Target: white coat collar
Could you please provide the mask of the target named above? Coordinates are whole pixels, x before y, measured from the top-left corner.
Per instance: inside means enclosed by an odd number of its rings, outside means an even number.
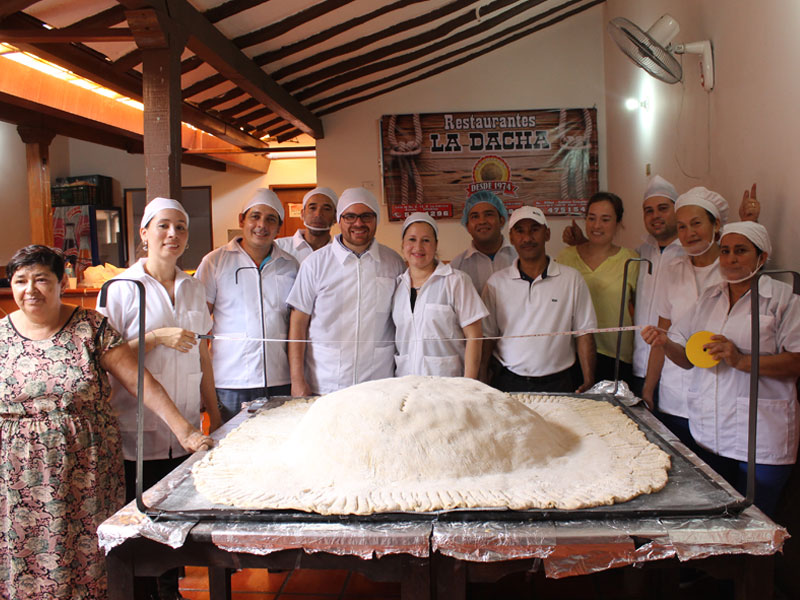
[[[334,243],[332,245],[334,255],[341,264],[344,264],[349,258],[356,259],[360,258],[355,253],[343,244],[341,234],[336,234]],[[369,247],[363,254],[362,252],[360,259],[368,256],[377,262],[380,262],[380,254],[379,247],[380,245],[374,237]]]
[[[440,261],[437,265],[434,271],[426,282],[426,283],[435,277],[446,277],[454,272],[454,270],[451,266]],[[409,269],[407,268],[402,274],[398,276],[398,281],[403,283],[410,289],[411,285]]]
[[[648,245],[658,250],[660,247],[656,238],[650,234],[646,234],[641,238],[644,244]],[[664,251],[675,246],[680,246],[680,242],[677,236],[674,240],[664,247]]]
[[[254,262],[241,245],[242,237],[236,237],[229,242],[224,246],[225,251],[238,253],[242,254],[250,263]],[[294,257],[282,249],[273,241],[271,254],[272,258],[267,264],[279,259],[288,260],[295,260]]]
[[[144,267],[148,257],[141,257],[131,268],[132,272],[137,276],[146,277],[156,281],[145,269]],[[192,277],[176,266],[175,269],[175,288],[176,292],[182,282],[192,278]]]
[[[769,276],[762,276],[759,282],[759,297],[772,298],[774,291],[774,280]],[[723,281],[709,288],[709,295],[716,297],[723,294],[728,298],[728,283]],[[750,303],[749,290],[739,299],[741,300],[746,298]]]

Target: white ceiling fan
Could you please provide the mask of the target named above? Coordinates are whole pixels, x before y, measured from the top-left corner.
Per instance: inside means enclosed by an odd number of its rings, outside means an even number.
[[[701,82],[703,89],[710,93],[714,86],[714,71],[713,50],[710,40],[706,40],[675,45],[671,43],[680,30],[678,22],[668,14],[664,14],[646,32],[626,18],[618,17],[611,20],[607,26],[608,32],[623,52],[635,63],[657,79],[671,84],[681,81],[683,74],[681,64],[676,58],[675,54],[695,54],[700,56],[701,66]]]

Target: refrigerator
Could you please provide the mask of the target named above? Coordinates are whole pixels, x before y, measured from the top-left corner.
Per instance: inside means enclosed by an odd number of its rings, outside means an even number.
[[[123,232],[122,211],[120,207],[100,207],[93,205],[54,206],[53,220],[54,245],[64,251],[66,260],[72,263],[78,280],[82,280],[83,271],[88,267],[108,263],[121,267],[126,266],[126,251]]]

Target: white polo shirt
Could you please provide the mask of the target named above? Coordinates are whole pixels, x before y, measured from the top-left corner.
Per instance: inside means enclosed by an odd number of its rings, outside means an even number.
[[[295,258],[274,245],[269,259],[260,271],[241,245],[241,237],[207,254],[203,259],[194,276],[204,284],[206,301],[213,305],[213,335],[254,338],[250,340],[213,340],[211,352],[216,388],[244,389],[288,384],[290,380],[286,343],[253,341],[257,339],[288,339],[289,309],[286,299],[293,284],[299,267]],[[263,301],[259,305],[259,284]],[[263,362],[266,351],[266,374]]]
[[[413,311],[410,302],[411,282],[408,269],[400,276],[394,296],[392,317],[396,328],[396,376],[421,375],[460,377],[464,375],[465,341],[452,341],[453,338],[464,338],[463,328],[487,316],[488,312],[473,286],[472,282],[466,274],[440,262],[431,275],[418,291]]]
[[[143,282],[146,294],[146,331],[167,327],[179,327],[200,334],[208,333],[212,325],[202,284],[176,267],[173,304],[165,288],[144,270],[145,257],[113,279],[133,279]],[[195,427],[200,427],[202,400],[200,386],[202,376],[199,345],[195,345],[186,353],[159,345],[145,354],[145,367],[164,388],[182,415]],[[109,323],[128,340],[137,339],[139,331],[139,289],[134,283],[120,282],[109,286],[106,307],[96,309],[108,318]],[[159,459],[182,456],[187,454],[166,424],[152,411],[144,406],[143,456],[145,460]],[[136,460],[137,398],[129,393],[113,376],[109,376],[113,387],[112,403],[118,415],[122,437],[123,455],[126,460]]]
[[[705,369],[694,367],[688,394],[690,429],[693,437],[700,445],[719,455],[741,461],[747,460],[747,446],[750,374],[732,368],[722,360],[716,367]],[[795,463],[799,428],[796,380],[759,376],[756,457],[757,463],[778,465]],[[729,311],[730,304],[727,284],[721,283],[707,289],[701,296],[694,308],[670,328],[670,338],[684,345],[694,331],[706,330],[723,335],[733,342],[740,351],[746,354],[751,352],[751,298],[749,290]],[[759,282],[760,350],[761,355],[774,355],[783,351],[800,352],[800,301],[788,284],[763,276]]]
[[[450,263],[453,268],[465,272],[471,279],[477,292],[481,294],[486,283],[492,274],[514,264],[518,256],[516,250],[504,237],[503,244],[495,255],[493,259],[474,248],[474,242],[464,251],[455,257]]]
[[[690,257],[684,254],[669,263],[663,273],[662,294],[659,299],[657,309],[659,316],[668,319],[674,323],[687,313],[693,310],[700,296],[707,288],[722,282],[718,259],[706,267],[695,267],[692,263]],[[670,361],[665,359],[659,384],[658,408],[662,412],[684,418],[688,417],[687,391],[690,383],[691,373],[679,367]]]
[[[308,243],[303,236],[303,230],[298,228],[292,236],[283,237],[275,239],[273,243],[285,252],[291,255],[300,263],[301,263],[314,252],[313,248]],[[326,244],[330,244],[333,238]]]
[[[579,271],[550,259],[544,276],[530,283],[521,277],[517,262],[491,276],[486,284],[482,298],[489,312],[483,323],[484,336],[509,336],[597,328],[597,322],[589,289]],[[572,335],[503,339],[497,341],[494,354],[501,364],[516,374],[524,376],[544,376],[562,371],[572,366],[576,359],[576,347]]]
[[[656,239],[652,235],[648,235],[643,244],[636,249],[641,257],[649,259],[652,264],[652,274],[648,274],[647,263],[640,264],[636,292],[634,315],[634,325],[649,325],[657,326],[658,321],[658,299],[667,291],[662,274],[669,263],[676,258],[686,255],[677,237],[661,251]],[[650,346],[646,343],[637,331],[634,336],[633,365],[633,374],[638,377],[645,377],[650,350]]]
[[[315,252],[302,263],[295,283],[287,301],[290,306],[311,316],[308,333],[309,342],[305,354],[305,372],[306,380],[313,393],[328,393],[361,382],[394,376],[394,346],[395,328],[391,317],[392,301],[397,278],[406,268],[402,258],[394,251],[374,240],[368,250],[359,257],[342,244],[340,235],[336,235],[336,241]]]

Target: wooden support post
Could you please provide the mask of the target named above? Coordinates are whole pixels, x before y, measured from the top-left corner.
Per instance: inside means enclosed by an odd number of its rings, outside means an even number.
[[[181,119],[182,101],[180,77],[181,73],[180,59],[186,39],[177,26],[165,14],[153,9],[126,11],[126,17],[135,37],[137,45],[142,51],[144,122],[144,144],[146,196],[147,202],[159,196],[181,200]]]
[[[53,230],[49,162],[49,146],[55,136],[54,132],[37,127],[18,125],[17,130],[22,140],[26,145],[27,171],[30,221],[31,243],[53,246]]]

